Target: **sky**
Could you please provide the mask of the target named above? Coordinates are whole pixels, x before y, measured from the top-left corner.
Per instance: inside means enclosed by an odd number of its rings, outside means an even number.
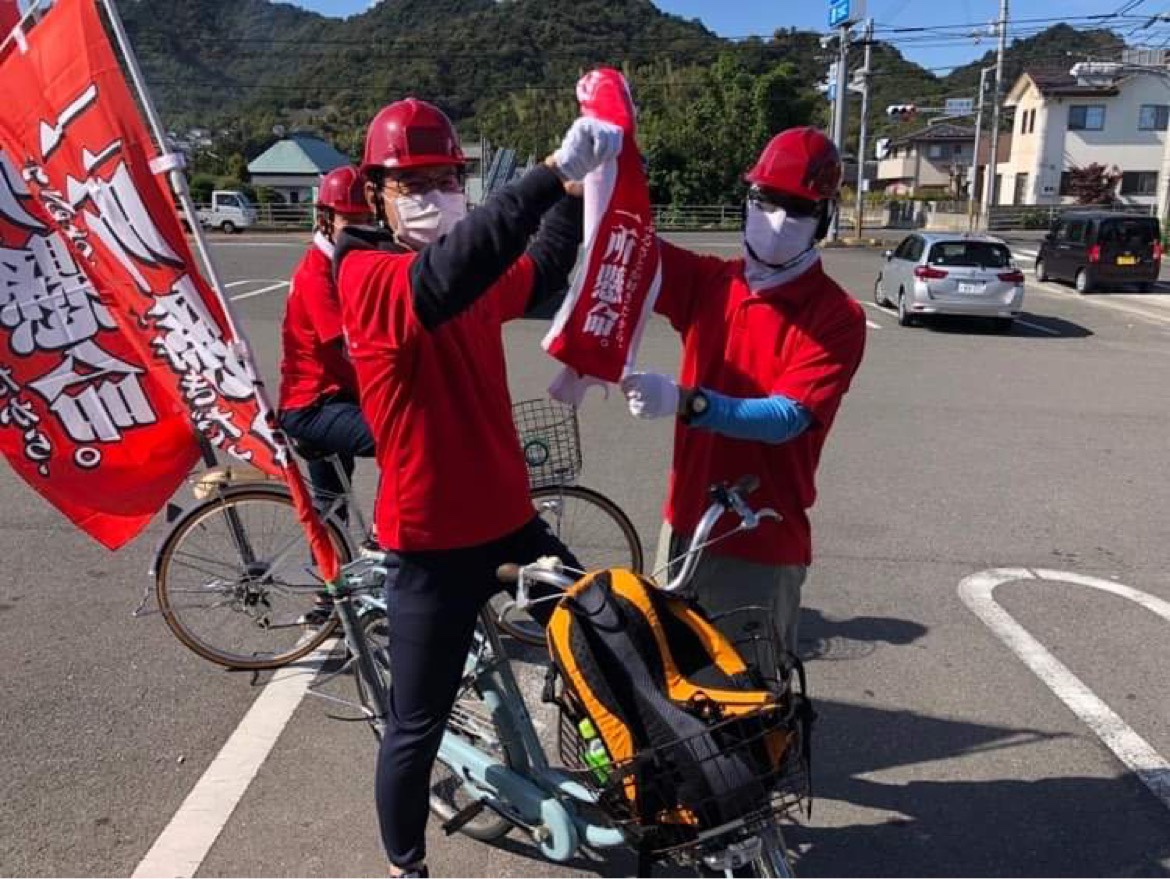
[[[950,67],[970,62],[994,46],[994,38],[985,35],[979,45],[965,35],[965,28],[951,27],[942,35],[889,31],[895,29],[967,25],[985,27],[998,16],[999,0],[868,0],[868,15],[875,20],[879,37],[898,44],[910,59],[931,69]],[[776,28],[789,27],[821,31],[827,29],[827,0],[806,3],[799,0],[654,0],[655,4],[666,12],[701,20],[708,28],[725,37],[771,34]],[[1124,33],[1143,24],[1144,16],[1165,10],[1165,0],[1065,0],[1011,0],[1011,33],[1018,30],[1030,34],[1059,21],[1088,26],[1094,23],[1076,17],[1107,15],[1127,6],[1133,6],[1131,14],[1108,23]],[[370,6],[370,0],[292,0],[300,5],[328,15],[345,16],[359,12]],[[1154,30],[1138,33],[1158,33],[1158,43],[1167,33],[1165,24]],[[1053,9],[1059,9],[1061,19],[1055,18]]]

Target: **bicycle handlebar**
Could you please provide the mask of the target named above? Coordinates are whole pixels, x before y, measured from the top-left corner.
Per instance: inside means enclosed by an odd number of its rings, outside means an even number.
[[[711,488],[712,503],[704,513],[691,539],[681,571],[665,585],[658,588],[667,593],[677,592],[689,582],[706,547],[743,531],[754,530],[762,521],[770,519],[781,520],[781,515],[771,508],[754,510],[745,498],[759,487],[759,478],[753,475],[741,477],[734,485],[718,484]],[[497,576],[501,583],[517,586],[516,596],[504,613],[516,608],[525,609],[533,603],[529,596],[529,583],[537,582],[562,590],[568,589],[576,580],[568,575],[560,558],[544,557],[528,565],[506,564],[497,568]],[[717,522],[727,511],[737,515],[741,521],[735,528],[712,540],[710,534]]]

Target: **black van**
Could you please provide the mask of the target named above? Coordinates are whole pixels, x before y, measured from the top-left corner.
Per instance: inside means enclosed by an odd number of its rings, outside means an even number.
[[[1098,211],[1074,211],[1066,213],[1058,219],[1042,244],[1036,261],[1035,272],[1038,281],[1053,279],[1071,281],[1082,294],[1121,284],[1136,284],[1142,292],[1148,292],[1158,279],[1162,254],[1162,247],[1159,221],[1152,216]]]

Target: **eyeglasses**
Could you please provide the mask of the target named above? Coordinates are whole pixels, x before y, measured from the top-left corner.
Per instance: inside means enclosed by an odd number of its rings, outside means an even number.
[[[753,185],[748,191],[748,201],[767,213],[781,210],[793,217],[811,217],[816,215],[818,211],[818,203],[813,201],[785,194],[774,190],[764,189],[757,185]]]
[[[386,185],[403,195],[421,195],[436,190],[445,193],[460,193],[464,191],[464,176],[461,172],[449,170],[433,173],[415,172],[410,172],[387,176],[385,181]]]

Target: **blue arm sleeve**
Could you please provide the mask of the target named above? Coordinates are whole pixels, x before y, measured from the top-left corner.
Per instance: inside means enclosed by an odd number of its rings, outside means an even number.
[[[732,438],[778,444],[792,440],[806,430],[812,422],[812,416],[802,405],[782,395],[758,398],[735,398],[704,389],[710,405],[706,412],[691,421],[691,426],[713,431]]]

